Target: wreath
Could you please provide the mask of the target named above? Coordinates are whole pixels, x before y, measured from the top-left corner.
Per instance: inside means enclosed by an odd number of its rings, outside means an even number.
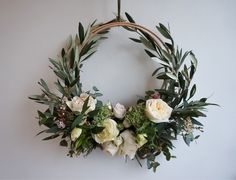
[[[46,133],[51,135],[44,138],[43,140],[49,140],[60,137],[60,145],[68,147],[69,151],[67,155],[71,157],[83,154],[87,155],[98,147],[112,155],[120,155],[132,159],[136,159],[141,166],[141,159],[146,159],[147,167],[154,170],[160,165],[156,157],[162,153],[169,160],[176,157],[171,155],[171,151],[174,147],[172,141],[177,139],[181,135],[187,145],[199,138],[199,135],[193,135],[194,130],[203,131],[203,124],[196,119],[207,116],[203,113],[208,105],[217,105],[212,103],[208,103],[206,98],[202,98],[198,100],[193,100],[196,90],[196,85],[191,83],[197,68],[197,60],[192,51],[185,52],[176,46],[172,37],[169,29],[162,24],[156,25],[159,35],[142,26],[137,24],[129,14],[125,13],[126,19],[122,18],[118,16],[113,20],[106,23],[97,24],[95,20],[86,30],[80,22],[75,37],[70,37],[67,46],[61,50],[61,53],[58,59],[49,59],[52,66],[51,68],[57,77],[55,84],[57,92],[51,91],[45,81],[42,79],[37,83],[41,86],[42,94],[28,97],[38,103],[48,106],[44,112],[37,111],[38,115],[39,125],[43,125],[48,128],[37,134]],[[137,104],[127,107],[118,103],[115,105],[104,103],[99,100],[100,92],[97,87],[87,91],[82,88],[82,83],[80,80],[80,75],[83,64],[96,52],[95,48],[101,40],[106,38],[105,36],[109,31],[109,29],[118,26],[122,27],[129,31],[134,32],[139,38],[129,38],[135,42],[144,45],[146,54],[153,60],[159,63],[160,67],[155,70],[152,74],[157,80],[163,82],[161,88],[146,91],[142,98],[138,99]]]

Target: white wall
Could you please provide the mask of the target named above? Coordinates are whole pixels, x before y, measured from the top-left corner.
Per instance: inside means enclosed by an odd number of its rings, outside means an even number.
[[[211,107],[207,118],[201,120],[205,125],[205,130],[198,142],[188,147],[183,143],[181,138],[176,144],[176,148],[173,153],[178,158],[167,163],[163,158],[159,158],[161,165],[156,174],[138,166],[135,161],[124,162],[122,158],[113,158],[103,154],[99,149],[85,159],[81,157],[73,159],[66,157],[66,149],[58,146],[58,141],[41,142],[42,137],[33,137],[40,129],[35,118],[37,109],[42,107],[26,99],[28,95],[39,93],[39,89],[36,83],[41,77],[49,81],[51,85],[54,79],[53,73],[49,69],[48,57],[55,57],[58,53],[68,35],[76,33],[79,20],[86,24],[96,19],[100,21],[110,20],[116,10],[116,1],[106,0],[39,0],[0,0],[0,116],[0,179],[83,179],[88,180],[93,179],[160,179],[167,180],[171,179],[222,180],[236,179],[236,147],[235,90],[236,86],[235,77],[236,56],[235,52],[236,30],[236,0],[153,0],[145,1],[123,0],[123,12],[127,11],[140,23],[154,30],[155,25],[159,22],[166,24],[170,23],[171,29],[177,43],[186,50],[193,49],[199,60],[199,68],[195,80],[198,85],[197,97],[213,95],[210,100],[221,104],[221,108]],[[141,95],[145,89],[154,85],[154,80],[149,77],[155,65],[148,60],[142,48],[128,40],[129,34],[116,29],[111,32],[110,39],[99,46],[99,52],[85,66],[83,77],[86,88],[96,84],[104,93],[103,100],[119,101],[128,104],[133,103],[137,94]]]

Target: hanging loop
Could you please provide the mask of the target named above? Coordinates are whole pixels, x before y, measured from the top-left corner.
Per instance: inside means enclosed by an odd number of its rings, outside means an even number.
[[[121,19],[121,15],[120,17],[121,11],[120,13],[121,9],[121,0],[117,0],[117,8],[118,6],[117,13],[117,20],[120,21]]]

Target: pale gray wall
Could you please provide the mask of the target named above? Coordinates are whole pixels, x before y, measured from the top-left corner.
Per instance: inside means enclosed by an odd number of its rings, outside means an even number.
[[[116,1],[106,0],[15,0],[0,0],[0,116],[0,179],[82,179],[86,180],[95,179],[134,179],[139,180],[143,179],[182,180],[192,179],[201,180],[231,180],[236,179],[236,146],[235,91],[236,85],[235,81],[236,51],[235,45],[236,37],[236,0],[151,0],[145,1],[123,0],[123,11],[127,11],[140,23],[153,30],[158,22],[166,24],[170,23],[171,29],[177,43],[186,50],[193,49],[199,60],[199,68],[195,78],[198,85],[197,97],[212,95],[211,100],[220,104],[222,108],[211,107],[207,118],[201,120],[205,125],[205,131],[198,142],[187,147],[181,139],[175,143],[177,148],[172,152],[178,158],[167,163],[163,158],[159,158],[161,165],[156,174],[138,166],[135,161],[124,162],[123,158],[113,158],[106,155],[97,150],[85,159],[81,157],[72,159],[65,156],[67,150],[58,146],[58,141],[42,142],[40,137],[33,137],[40,129],[35,118],[37,108],[42,108],[26,99],[29,94],[39,93],[39,89],[36,83],[41,77],[49,81],[51,86],[54,79],[53,73],[49,69],[48,57],[55,57],[59,51],[68,35],[76,32],[79,20],[86,24],[96,19],[100,21],[110,20],[116,10]],[[97,85],[104,93],[103,100],[128,104],[133,103],[137,94],[141,95],[146,88],[151,87],[156,83],[149,76],[156,65],[147,58],[142,48],[128,40],[129,34],[116,29],[111,32],[110,38],[99,46],[99,51],[85,66],[83,77],[85,87],[89,88],[93,85]]]

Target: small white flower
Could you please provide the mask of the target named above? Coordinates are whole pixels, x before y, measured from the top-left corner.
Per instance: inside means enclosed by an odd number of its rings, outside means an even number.
[[[115,140],[119,133],[119,131],[117,127],[117,123],[114,120],[110,119],[106,119],[102,122],[101,126],[104,127],[103,131],[99,133],[94,135],[94,138],[96,142],[100,144],[110,141]]]
[[[120,134],[120,135],[123,139],[123,143],[124,144],[120,145],[119,153],[118,154],[125,156],[127,155],[130,159],[133,159],[134,158],[139,146],[136,142],[136,138],[133,132],[129,130],[125,130],[125,131]]]
[[[107,152],[113,156],[118,152],[119,148],[119,147],[122,143],[123,141],[121,137],[119,136],[113,141],[111,141],[103,143],[102,146],[104,151]]]
[[[158,123],[165,122],[169,122],[169,118],[170,118],[172,112],[172,108],[165,102],[161,99],[150,99],[146,101],[146,109],[145,111],[148,118],[153,122]]]
[[[88,103],[88,107],[89,107],[87,111],[85,112],[87,113],[91,111],[95,110],[96,105],[97,101],[97,100],[90,96],[89,94],[85,93],[81,93],[80,97],[77,96],[73,97],[72,101],[66,101],[67,106],[73,111],[80,112],[82,112],[83,106],[86,99],[89,98]]]
[[[111,102],[109,102],[106,104],[109,110],[112,110],[112,107]]]
[[[123,124],[125,128],[129,128],[131,126],[129,122],[128,123],[127,119],[124,119]]]
[[[120,119],[124,118],[126,111],[125,106],[119,103],[118,102],[115,106],[114,108],[113,106],[113,112],[115,117],[119,119]]]
[[[58,121],[60,120],[56,121],[56,124],[58,128],[63,129],[65,128],[65,123],[62,121]]]
[[[74,128],[71,133],[71,140],[74,141],[81,135],[82,131],[82,129],[78,128]]]

